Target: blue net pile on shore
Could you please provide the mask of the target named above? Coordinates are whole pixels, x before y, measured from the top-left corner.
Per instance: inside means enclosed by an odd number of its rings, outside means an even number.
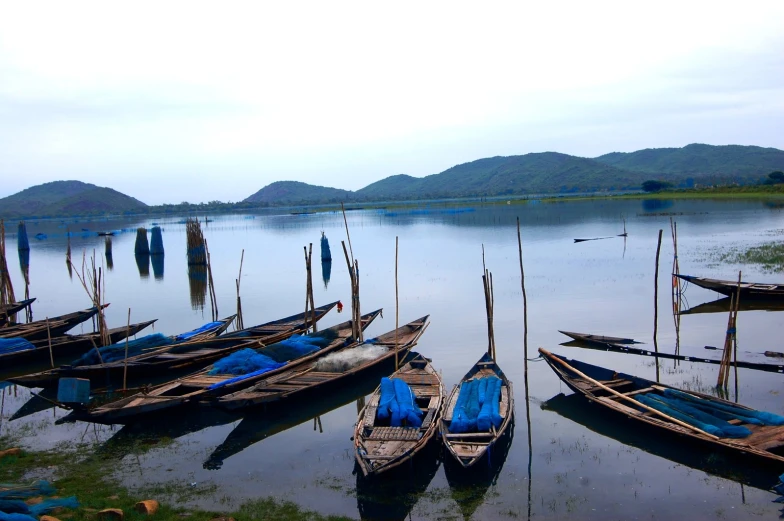
[[[33,349],[36,347],[27,340],[23,338],[0,338],[0,355],[23,351]]]
[[[126,340],[117,343],[99,348],[100,356],[96,350],[92,349],[70,364],[75,367],[93,365],[112,362],[125,359],[126,353]],[[136,356],[157,348],[172,344],[174,342],[171,337],[165,336],[159,333],[156,333],[133,340],[127,341],[127,357]]]
[[[422,412],[416,404],[414,394],[410,387],[402,379],[385,377],[381,379],[380,389],[381,394],[377,411],[377,418],[381,420],[389,420],[391,426],[396,427],[402,426],[405,420],[405,426],[419,428],[422,424]]]
[[[714,401],[706,400],[696,396],[673,389],[665,389],[663,394],[649,393],[635,395],[634,398],[641,403],[708,433],[723,438],[745,438],[753,432],[745,426],[729,424],[729,420],[737,419],[744,423],[758,425],[780,426],[784,424],[784,417],[770,412],[754,410]]]
[[[36,521],[38,517],[49,513],[58,508],[69,508],[74,509],[79,507],[79,503],[76,497],[56,498],[46,499],[34,505],[29,505],[23,500],[39,496],[50,496],[56,492],[49,482],[42,480],[29,485],[0,484],[0,521]]]
[[[498,428],[502,422],[500,414],[500,395],[502,384],[501,380],[495,376],[489,376],[484,378],[474,379],[462,383],[460,389],[449,428],[450,433],[462,433],[490,431],[491,427]]]

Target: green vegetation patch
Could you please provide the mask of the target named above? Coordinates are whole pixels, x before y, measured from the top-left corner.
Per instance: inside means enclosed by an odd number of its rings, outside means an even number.
[[[778,242],[771,242],[762,245],[751,247],[745,250],[733,249],[720,255],[719,259],[721,262],[739,264],[752,264],[761,266],[764,271],[769,272],[784,272],[784,243]]]

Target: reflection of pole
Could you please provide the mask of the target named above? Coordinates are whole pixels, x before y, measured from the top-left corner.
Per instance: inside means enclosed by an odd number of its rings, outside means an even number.
[[[658,282],[659,260],[663,230],[659,229],[658,240],[656,255],[655,273],[654,290],[654,322],[653,339],[656,356],[655,360],[656,366],[656,381],[660,382],[658,351],[657,334],[658,322]]]

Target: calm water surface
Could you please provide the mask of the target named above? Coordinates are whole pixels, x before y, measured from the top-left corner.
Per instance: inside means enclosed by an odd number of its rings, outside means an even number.
[[[746,471],[739,461],[693,447],[679,449],[651,432],[603,414],[571,394],[544,362],[529,362],[530,452],[523,375],[523,312],[514,218],[521,219],[527,291],[530,359],[540,346],[581,360],[654,379],[657,369],[653,359],[558,346],[567,339],[557,329],[632,337],[652,348],[655,252],[658,229],[664,229],[659,278],[659,348],[672,353],[676,342],[669,277],[673,254],[668,215],[678,220],[680,272],[732,280],[742,268],[745,280],[774,281],[782,276],[761,272],[758,267],[718,264],[717,251],[775,240],[784,232],[783,211],[759,202],[690,201],[589,201],[481,207],[350,211],[348,217],[353,251],[360,264],[363,312],[384,306],[385,314],[367,332],[373,336],[394,328],[394,236],[400,236],[400,323],[430,314],[431,325],[417,347],[441,372],[450,389],[486,350],[486,327],[481,280],[482,246],[495,283],[495,332],[499,362],[515,385],[516,425],[510,446],[494,455],[497,465],[482,472],[487,478],[468,484],[440,462],[438,451],[418,461],[411,478],[390,487],[365,483],[354,475],[351,437],[359,398],[371,392],[382,373],[371,375],[346,389],[332,389],[311,400],[241,418],[202,411],[128,426],[53,425],[66,411],[47,409],[10,421],[31,397],[29,389],[6,389],[0,430],[22,429],[31,447],[51,448],[62,442],[94,443],[95,449],[122,461],[118,471],[127,485],[137,489],[172,481],[194,491],[187,503],[221,511],[251,498],[272,495],[324,513],[361,517],[475,519],[534,517],[541,519],[739,519],[778,515],[767,488],[776,483],[775,472]],[[125,324],[130,306],[132,322],[159,318],[154,330],[167,334],[183,332],[210,320],[203,285],[188,279],[183,216],[174,218],[92,222],[27,222],[31,245],[29,276],[36,320],[91,305],[77,277],[70,278],[65,264],[66,226],[75,234],[71,241],[75,260],[83,251],[103,253],[104,241],[93,232],[161,224],[166,252],[162,265],[136,264],[133,231],[114,236],[112,268],[106,272],[107,317],[110,327]],[[241,250],[246,250],[241,285],[245,325],[255,324],[303,311],[305,287],[303,246],[313,242],[315,259],[322,229],[330,240],[334,259],[328,285],[314,262],[316,306],[339,299],[349,306],[350,284],[339,241],[346,238],[341,213],[303,215],[213,215],[204,232],[210,247],[220,316],[234,313]],[[739,358],[769,363],[762,351],[783,351],[784,314],[749,310],[740,314],[738,324]],[[723,346],[727,319],[726,313],[683,315],[679,335],[681,354],[719,357],[703,346]],[[738,392],[741,403],[782,414],[782,374],[738,370]],[[718,366],[661,361],[660,380],[672,385],[713,392]],[[706,290],[689,286],[684,308],[719,298]],[[18,298],[25,284],[15,258],[8,258]],[[622,215],[627,218],[628,240],[618,237],[575,244],[572,239],[615,236],[623,231]],[[327,327],[348,318],[333,311],[321,324]],[[16,236],[8,234],[7,251],[16,252]]]

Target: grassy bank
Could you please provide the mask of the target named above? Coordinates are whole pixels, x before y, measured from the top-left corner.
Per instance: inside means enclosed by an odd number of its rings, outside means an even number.
[[[161,487],[152,487],[140,491],[137,498],[119,483],[111,459],[94,454],[93,447],[86,444],[74,446],[61,446],[49,451],[24,451],[18,456],[6,456],[0,460],[0,483],[12,483],[27,484],[42,479],[50,481],[56,489],[59,497],[76,496],[81,506],[74,510],[65,510],[51,514],[62,520],[85,521],[96,521],[98,511],[108,508],[118,508],[124,511],[126,521],[141,521],[147,517],[134,511],[134,505],[140,500],[157,499],[161,506],[152,518],[161,521],[178,520],[207,521],[220,517],[232,517],[237,520],[336,521],[349,518],[322,515],[300,509],[296,504],[271,498],[259,498],[242,504],[237,510],[229,512],[218,512],[182,507],[184,503],[203,492],[186,484],[173,482]],[[13,439],[0,437],[0,450],[17,445]]]

